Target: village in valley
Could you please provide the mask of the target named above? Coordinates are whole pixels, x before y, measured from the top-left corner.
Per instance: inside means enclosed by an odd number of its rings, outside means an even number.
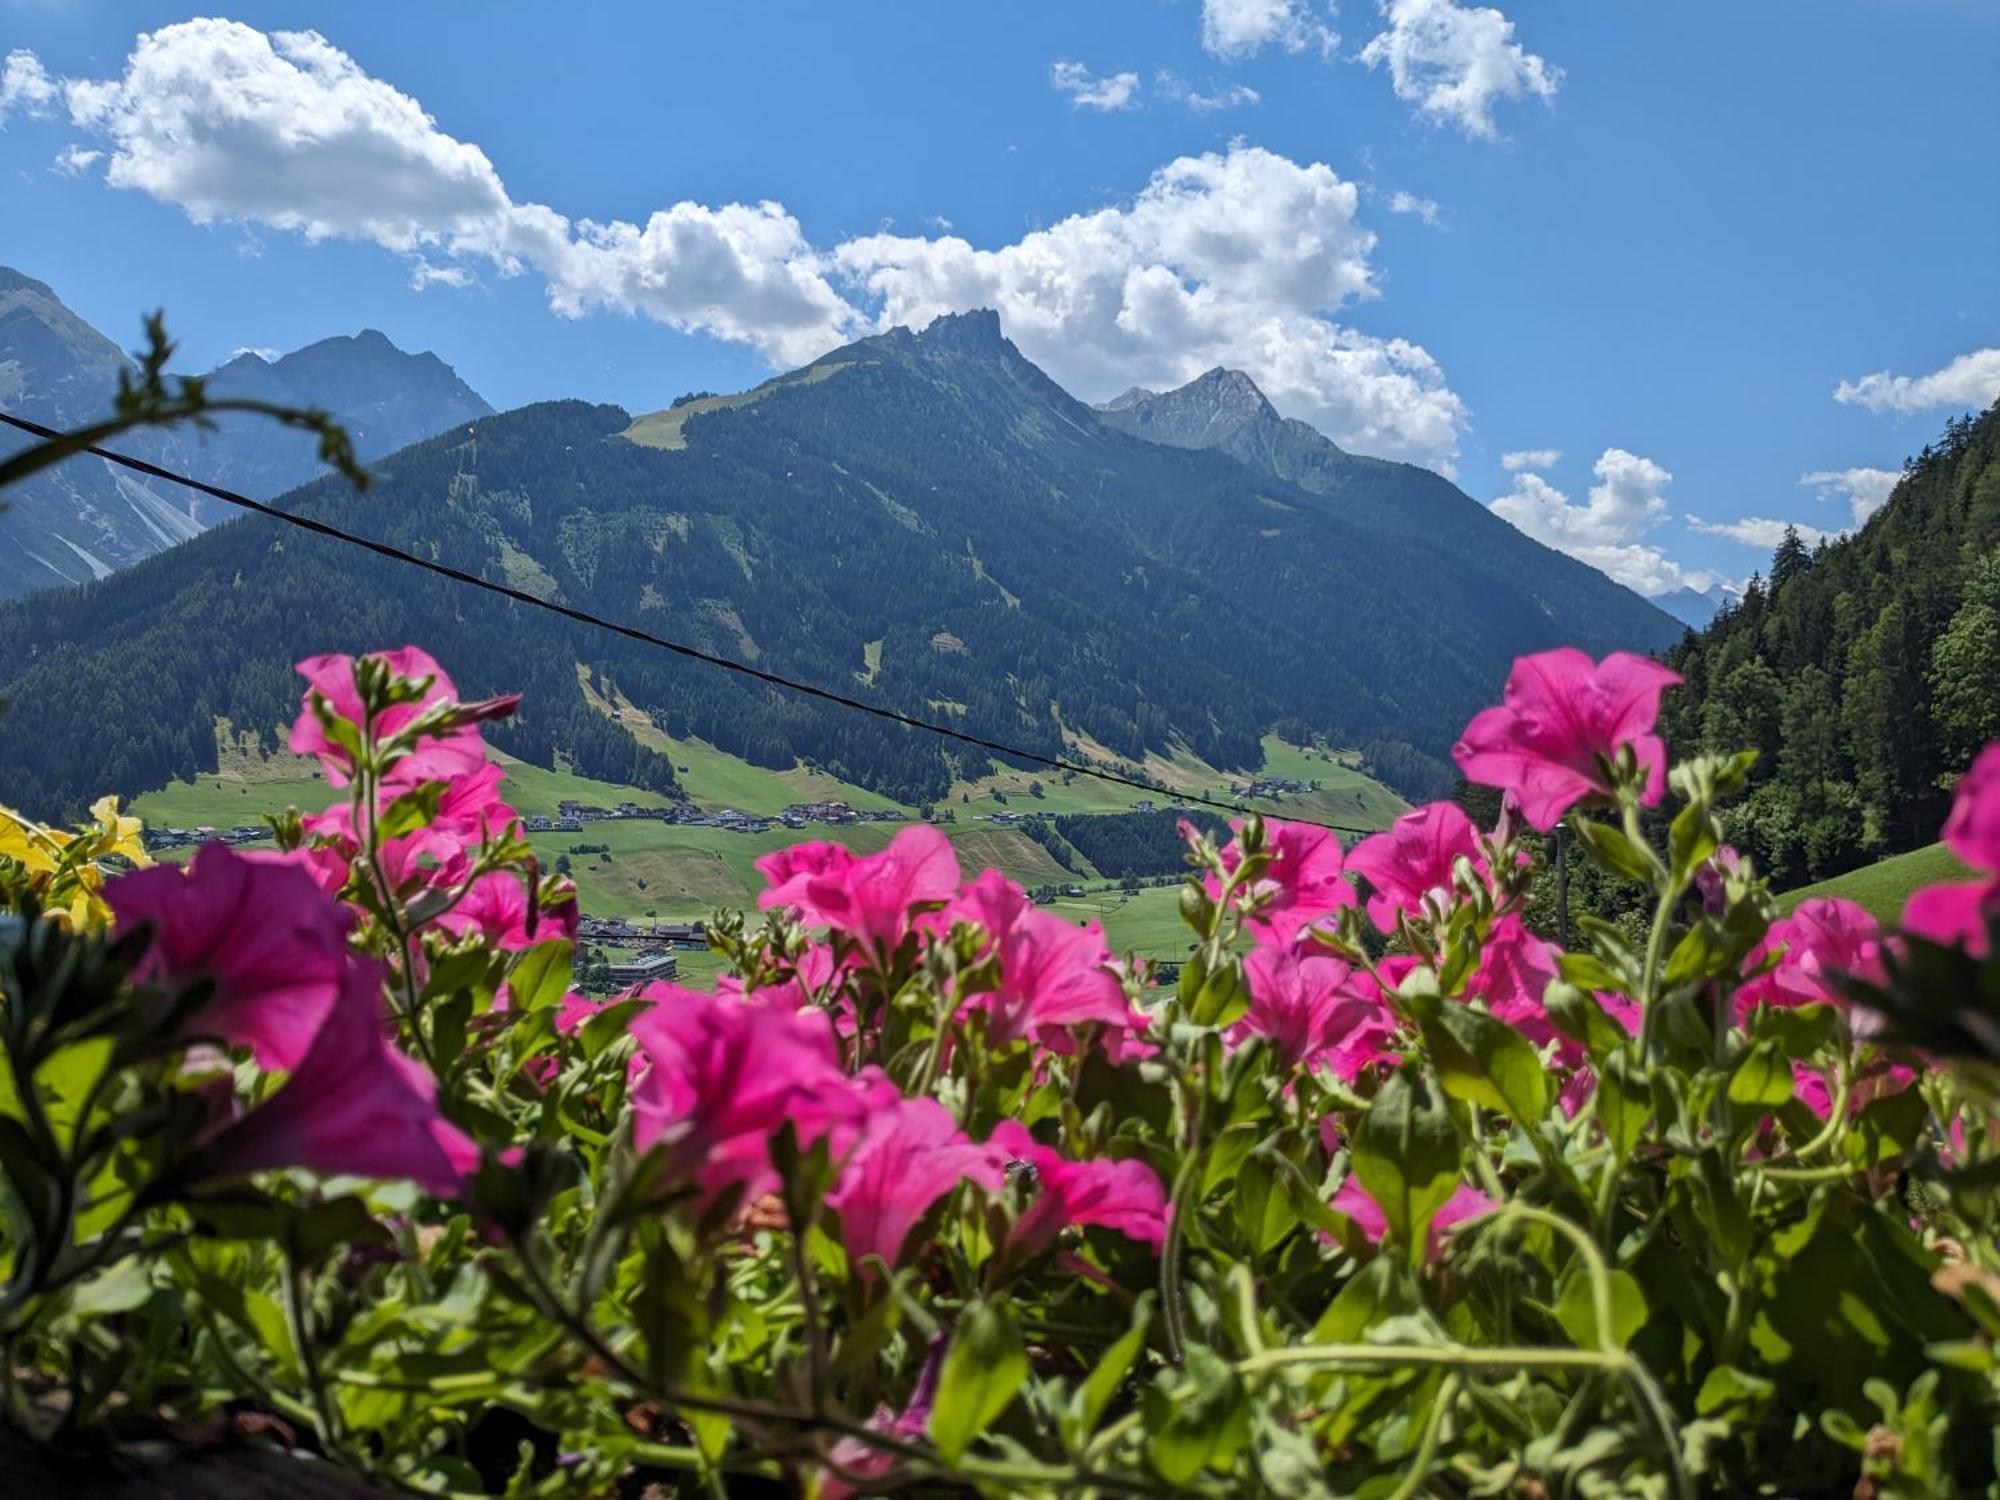
[[[756,770],[699,744],[673,746],[684,792],[664,795],[506,759],[508,794],[546,870],[577,883],[581,913],[574,964],[578,989],[612,995],[652,981],[702,985],[720,974],[724,960],[709,950],[704,919],[716,906],[751,902],[762,882],[755,861],[781,845],[817,836],[866,852],[883,846],[899,828],[923,820],[945,829],[967,861],[999,866],[1040,904],[1077,922],[1102,922],[1115,950],[1135,953],[1170,971],[1185,949],[1168,885],[1178,878],[1177,852],[1141,875],[1095,863],[1064,836],[1105,826],[1098,820],[1143,815],[1167,827],[1218,802],[1284,816],[1333,817],[1379,827],[1402,805],[1358,770],[1351,754],[1271,740],[1261,772],[1230,775],[1204,767],[1119,766],[1120,774],[1147,782],[1152,791],[1129,790],[1059,771],[1046,777],[998,768],[982,782],[962,784],[933,804],[900,805],[804,767],[792,776]],[[133,809],[147,818],[146,845],[155,856],[179,863],[205,842],[267,847],[287,805],[307,810],[324,805],[329,789],[316,773],[283,755],[249,755],[225,734],[218,742],[220,765],[196,781],[138,799]]]

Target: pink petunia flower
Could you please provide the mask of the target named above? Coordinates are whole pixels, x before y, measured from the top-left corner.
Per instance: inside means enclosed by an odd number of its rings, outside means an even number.
[[[446,783],[436,814],[420,829],[383,841],[378,852],[384,875],[393,888],[415,876],[434,886],[452,887],[462,883],[470,871],[473,855],[488,839],[503,836],[518,822],[518,813],[499,796],[498,789],[504,773],[500,765],[486,761],[476,772],[460,775]],[[361,851],[361,838],[355,827],[353,806],[342,800],[301,820],[305,831],[315,840],[314,857],[339,878],[330,887],[337,890],[347,875],[347,866]],[[397,799],[422,783],[406,774],[407,762],[394,769],[377,790],[378,813],[386,812]]]
[[[527,889],[520,875],[512,869],[497,869],[479,877],[458,904],[438,918],[437,926],[459,937],[476,932],[492,945],[507,951],[518,951],[554,937],[574,938],[578,918],[574,896],[556,908],[531,909]]]
[[[436,1082],[422,1066],[395,1049],[383,1036],[382,969],[371,962],[350,964],[340,994],[288,1080],[268,1102],[226,1127],[200,1151],[198,1173],[209,1181],[265,1170],[300,1167],[324,1175],[411,1180],[438,1197],[454,1196],[480,1160],[477,1146],[436,1111]]]
[[[943,1360],[950,1340],[942,1331],[933,1337],[925,1362],[907,1405],[899,1414],[886,1406],[878,1408],[866,1424],[870,1430],[909,1441],[924,1436],[938,1390]],[[822,1479],[818,1491],[819,1500],[847,1500],[862,1492],[842,1474],[864,1481],[878,1479],[892,1472],[900,1460],[892,1452],[856,1436],[845,1436],[833,1445],[828,1455],[841,1473],[828,1472]]]
[[[1991,925],[2000,919],[2000,741],[1993,742],[1982,751],[1958,785],[1942,837],[1946,845],[1972,868],[1986,872],[1986,880],[1941,884],[1916,891],[1906,904],[1901,925],[1906,932],[1941,945],[1962,947],[1975,958],[1989,957]]]
[[[1923,888],[1912,894],[1905,906],[1901,927],[1905,932],[1943,946],[1960,947],[1977,960],[1991,956],[1990,927],[2000,916],[2000,880],[1974,883],[1947,883]]]
[[[768,1138],[789,1120],[796,1128],[802,1145],[810,1145],[841,1123],[857,1129],[883,1101],[882,1094],[841,1071],[830,1019],[820,1010],[794,1011],[742,1003],[665,985],[650,985],[641,995],[655,1003],[631,1022],[640,1050],[630,1091],[636,1147],[642,1152],[664,1142],[669,1180],[696,1183],[706,1197],[740,1184],[752,1198],[777,1185],[768,1154]]]
[[[1916,1082],[1917,1072],[1908,1066],[1877,1057],[1862,1069],[1851,1087],[1847,1111],[1849,1118],[1857,1115],[1870,1103],[1879,1098],[1900,1092]],[[1833,1089],[1827,1072],[1800,1062],[1793,1062],[1794,1096],[1822,1121],[1831,1117]]]
[[[1564,1039],[1547,1017],[1543,998],[1549,984],[1558,977],[1558,948],[1530,931],[1518,914],[1509,913],[1493,921],[1477,967],[1467,983],[1465,998],[1483,1000],[1490,1014],[1516,1029],[1538,1046]]]
[[[1435,1261],[1441,1252],[1443,1237],[1458,1224],[1482,1214],[1498,1205],[1483,1191],[1461,1182],[1429,1224],[1425,1253],[1426,1261]],[[1329,1204],[1333,1210],[1346,1216],[1371,1243],[1380,1244],[1387,1234],[1387,1220],[1379,1204],[1362,1186],[1357,1176],[1350,1174]]]
[[[1036,1141],[1020,1123],[1008,1119],[995,1128],[988,1141],[1011,1161],[1027,1162],[1034,1170],[1036,1188],[1032,1203],[1010,1229],[1007,1244],[1025,1254],[1035,1254],[1053,1243],[1063,1228],[1075,1225],[1098,1225],[1113,1229],[1159,1252],[1164,1241],[1168,1211],[1165,1193],[1157,1175],[1141,1161],[1072,1161]]]
[[[982,951],[998,958],[999,977],[996,989],[970,997],[966,1008],[984,1010],[989,1017],[988,1040],[995,1048],[1029,1035],[1044,1037],[1069,1027],[1097,1023],[1122,1031],[1128,1024],[1131,1010],[1098,925],[1076,926],[1051,913],[1037,909],[1022,889],[991,868],[974,880],[937,919],[942,930],[961,920],[982,929],[988,940]]]
[[[842,1241],[852,1264],[858,1267],[872,1255],[893,1269],[901,1260],[909,1234],[923,1214],[962,1181],[972,1181],[989,1192],[997,1191],[1004,1179],[1004,1155],[992,1146],[972,1142],[959,1130],[950,1113],[934,1099],[901,1099],[870,1117],[826,1204],[839,1215]]]
[[[1369,995],[1374,983],[1334,956],[1260,944],[1245,959],[1245,978],[1251,995],[1247,1012],[1232,1030],[1232,1037],[1254,1035],[1266,1038],[1287,1068],[1312,1067],[1371,1031],[1386,1035],[1394,1021],[1385,1014],[1379,995]],[[1375,1035],[1363,1046],[1371,1058],[1384,1035]],[[1353,1081],[1346,1067],[1336,1062],[1336,1071]]]
[[[1234,899],[1252,907],[1249,923],[1253,931],[1280,942],[1291,943],[1317,921],[1358,901],[1353,885],[1344,878],[1344,858],[1338,838],[1332,831],[1315,825],[1265,819],[1265,850],[1272,858],[1260,877],[1247,888],[1237,888]],[[1224,868],[1233,873],[1241,863],[1241,821],[1232,823],[1239,836],[1220,851]],[[1211,899],[1220,897],[1221,883],[1212,873],[1204,882]]]
[[[1570,807],[1587,798],[1613,794],[1600,761],[1614,761],[1621,746],[1631,746],[1646,777],[1641,802],[1656,805],[1665,790],[1665,745],[1653,731],[1662,692],[1682,679],[1658,663],[1626,653],[1614,653],[1599,664],[1572,647],[1517,658],[1505,688],[1502,705],[1481,711],[1468,725],[1452,754],[1468,780],[1512,793],[1529,823],[1542,833],[1551,830]]]
[[[824,926],[847,935],[877,965],[884,963],[910,932],[918,914],[950,899],[959,885],[960,871],[950,841],[934,827],[919,824],[900,831],[886,848],[872,855],[854,856],[838,846],[808,843],[764,858],[758,865],[773,885],[759,897],[760,908],[792,907],[808,925]]]
[[[1985,747],[1956,787],[1953,807],[1941,834],[1944,843],[1969,866],[2000,874],[2000,740]]]
[[[294,754],[317,756],[334,785],[345,785],[354,768],[349,752],[329,738],[311,704],[311,695],[317,692],[333,715],[360,727],[365,713],[355,674],[356,658],[335,654],[306,658],[296,668],[308,683],[305,701],[290,733],[289,747]],[[385,662],[397,675],[414,680],[431,679],[419,702],[386,709],[373,725],[378,740],[402,730],[433,704],[457,700],[456,687],[434,658],[418,647],[409,647],[368,654]],[[433,737],[402,765],[406,777],[447,781],[478,770],[487,757],[475,722],[466,722],[444,735]],[[478,720],[505,717],[519,705],[518,695],[465,706]]]
[[[1345,869],[1366,879],[1374,892],[1367,901],[1368,915],[1379,931],[1393,933],[1399,913],[1415,917],[1441,912],[1451,905],[1455,863],[1460,856],[1479,862],[1478,836],[1470,817],[1451,802],[1434,802],[1400,816],[1390,830],[1369,836],[1346,855]]]
[[[299,1064],[349,976],[347,938],[355,921],[351,910],[328,897],[298,858],[266,851],[240,852],[218,843],[203,846],[185,867],[162,864],[125,874],[108,883],[103,891],[121,929],[150,924],[155,936],[136,977],[182,985],[204,978],[214,983],[214,996],[191,1023],[198,1032],[249,1048],[261,1067],[291,1069]]]
[[[1849,974],[1874,983],[1883,979],[1881,929],[1873,916],[1855,902],[1839,898],[1816,898],[1802,903],[1792,914],[1773,923],[1763,940],[1745,961],[1753,968],[1782,947],[1783,955],[1775,968],[1743,985],[1736,998],[1740,1017],[1762,1003],[1786,1008],[1826,1002],[1847,1009],[1849,1003],[1838,987],[1838,975]]]
[[[826,841],[803,841],[766,854],[755,861],[755,867],[766,877],[768,888],[759,898],[760,908],[768,909],[783,906],[802,908],[805,902],[807,885],[812,879],[822,876],[840,877],[854,862],[855,856],[846,846]]]

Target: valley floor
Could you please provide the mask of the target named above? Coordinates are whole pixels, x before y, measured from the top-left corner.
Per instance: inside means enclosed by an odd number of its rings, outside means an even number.
[[[581,830],[534,832],[528,837],[548,870],[566,865],[588,915],[679,921],[701,918],[718,907],[752,908],[765,883],[754,864],[762,855],[806,839],[831,839],[864,854],[883,847],[905,823],[877,822],[746,832],[641,819],[588,822]],[[976,782],[960,783],[937,808],[955,820],[943,825],[967,874],[992,866],[1029,889],[1052,886],[1065,891],[1050,907],[1079,922],[1100,921],[1114,951],[1170,962],[1186,954],[1189,939],[1177,913],[1178,885],[1124,891],[1084,860],[1067,869],[1021,827],[992,821],[1010,814],[1109,815],[1148,801],[1163,809],[1170,800],[1082,777],[1039,776],[1002,768]],[[153,829],[230,829],[255,825],[265,813],[322,808],[338,793],[302,761],[279,757],[226,759],[221,771],[135,798],[130,807]],[[837,797],[859,810],[898,809],[912,822],[920,813],[808,769],[780,773],[755,767],[699,742],[675,741],[659,747],[674,757],[677,775],[699,806],[770,817],[794,801]],[[1310,818],[1374,828],[1386,826],[1406,805],[1338,753],[1292,745],[1267,738],[1265,766],[1255,775],[1313,787],[1256,802],[1268,815]],[[507,772],[503,792],[522,815],[552,817],[565,799],[601,807],[667,805],[661,796],[500,756]],[[1222,773],[1187,757],[1147,767],[1180,791],[1225,799],[1254,778],[1248,773]],[[679,982],[697,987],[713,980],[721,962],[707,953],[681,952]]]

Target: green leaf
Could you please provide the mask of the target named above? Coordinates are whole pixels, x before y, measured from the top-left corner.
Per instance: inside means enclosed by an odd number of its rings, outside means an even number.
[[[189,1284],[209,1306],[250,1335],[291,1382],[299,1380],[289,1324],[278,1301],[251,1283],[265,1278],[246,1276],[246,1256],[240,1250],[203,1244],[197,1240],[169,1259],[181,1279]]]
[[[1625,991],[1631,987],[1627,978],[1615,971],[1594,955],[1583,952],[1566,952],[1559,957],[1558,966],[1561,977],[1571,985],[1586,991]]]
[[[1191,1398],[1170,1392],[1159,1383],[1148,1387],[1143,1400],[1149,1438],[1146,1452],[1157,1473],[1172,1486],[1183,1488],[1206,1469],[1225,1470],[1242,1450],[1249,1437],[1251,1408],[1242,1384],[1224,1360],[1208,1348],[1198,1345],[1189,1348],[1185,1374],[1196,1386]]]
[[[1860,1168],[1876,1166],[1893,1160],[1905,1154],[1922,1139],[1927,1119],[1927,1107],[1919,1090],[1913,1086],[1875,1100],[1862,1109],[1843,1139],[1843,1152],[1851,1165]]]
[[[1534,1048],[1520,1033],[1490,1015],[1459,1003],[1432,1000],[1418,1009],[1418,1019],[1428,1053],[1444,1091],[1467,1102],[1503,1112],[1525,1127],[1541,1121],[1548,1107],[1548,1077]]]
[[[1839,1017],[1834,1007],[1824,1004],[1811,1004],[1802,1006],[1762,1006],[1755,1012],[1753,1034],[1759,1040],[1770,1040],[1782,1049],[1787,1057],[1797,1060],[1808,1058],[1830,1043],[1835,1036]]]
[[[1647,1071],[1637,1058],[1632,1045],[1628,1043],[1607,1055],[1600,1066],[1595,1102],[1596,1118],[1605,1132],[1615,1157],[1621,1161],[1628,1156],[1642,1135],[1653,1112],[1650,1086]]]
[[[1669,988],[1714,978],[1734,968],[1734,957],[1729,950],[1723,929],[1711,919],[1704,917],[1696,922],[1675,945],[1668,959],[1663,982]]]
[[[615,1044],[629,1035],[629,1024],[633,1017],[645,1010],[653,1002],[635,999],[607,1006],[585,1022],[578,1032],[578,1038],[584,1057],[593,1061]]]
[[[1755,1245],[1755,1230],[1734,1178],[1718,1147],[1711,1145],[1702,1151],[1696,1172],[1689,1179],[1697,1218],[1726,1265],[1733,1268],[1741,1265]]]
[[[1731,1076],[1727,1088],[1727,1098],[1731,1104],[1747,1108],[1772,1109],[1787,1103],[1794,1095],[1794,1082],[1789,1060],[1778,1043],[1769,1040],[1757,1042],[1747,1051]]]
[[[52,1134],[60,1145],[69,1147],[76,1128],[83,1123],[78,1117],[92,1093],[96,1082],[111,1059],[115,1039],[109,1036],[95,1036],[60,1048],[43,1061],[34,1075],[33,1084],[40,1089]]]
[[[1692,801],[1673,819],[1669,835],[1671,869],[1676,885],[1685,884],[1696,868],[1714,854],[1719,845],[1719,832],[1715,819],[1703,801]]]
[[[1019,1333],[1005,1315],[988,1303],[981,1300],[968,1306],[943,1361],[937,1394],[928,1425],[929,1436],[949,1463],[959,1460],[971,1445],[1012,1403],[1028,1377],[1029,1365]]]
[[[1696,1398],[1696,1412],[1704,1417],[1725,1411],[1751,1416],[1767,1405],[1776,1392],[1776,1384],[1771,1380],[1731,1366],[1720,1365],[1711,1369],[1703,1381]]]
[[[1238,1231],[1253,1254],[1261,1257],[1282,1241],[1299,1224],[1299,1217],[1292,1208],[1277,1171],[1266,1157],[1253,1152],[1242,1164],[1236,1175],[1232,1191],[1233,1213]]]
[[[384,841],[401,837],[428,826],[436,816],[444,793],[449,788],[445,781],[427,781],[396,797],[380,815],[377,822],[377,836]]]
[[[557,938],[539,943],[523,952],[507,976],[510,1004],[515,1009],[529,1011],[556,1006],[568,989],[572,973],[572,945],[567,939]]]
[[[1239,961],[1232,955],[1207,975],[1196,994],[1189,1011],[1189,1018],[1200,1026],[1226,1026],[1241,1016],[1247,1008],[1249,997],[1243,985]]]
[[[1604,1339],[1599,1329],[1592,1280],[1583,1266],[1577,1264],[1564,1279],[1554,1312],[1560,1325],[1578,1347],[1590,1349],[1604,1348]],[[1609,1331],[1611,1345],[1627,1349],[1650,1314],[1641,1285],[1635,1276],[1620,1268],[1609,1272],[1611,1327]]]
[[[1651,885],[1656,875],[1656,858],[1651,851],[1634,844],[1620,829],[1611,824],[1580,817],[1571,820],[1571,827],[1593,861],[1608,871],[1639,883]]]
[[[1386,1256],[1375,1258],[1349,1279],[1318,1320],[1311,1337],[1311,1342],[1341,1344],[1362,1342],[1369,1329],[1389,1319],[1417,1313],[1421,1304],[1407,1268],[1400,1262]]]
[[[1584,1045],[1594,1057],[1601,1057],[1624,1045],[1630,1039],[1623,1027],[1613,1020],[1593,994],[1566,979],[1558,979],[1545,988],[1543,999],[1544,1008],[1552,1023],[1572,1039]]]
[[[1076,1452],[1095,1431],[1107,1408],[1144,1348],[1153,1316],[1153,1294],[1149,1291],[1141,1295],[1134,1305],[1132,1326],[1103,1355],[1096,1366],[1072,1394],[1068,1407],[1061,1420],[1062,1433],[1066,1446]]]
[[[1209,1147],[1200,1184],[1200,1196],[1204,1197],[1234,1179],[1252,1150],[1268,1132],[1262,1126],[1252,1124],[1231,1126],[1220,1132]]]
[[[154,1293],[146,1262],[137,1256],[129,1256],[115,1265],[77,1285],[70,1294],[69,1309],[73,1314],[89,1317],[128,1312],[145,1304]]]
[[[0,1115],[0,1172],[38,1234],[56,1235],[67,1233],[67,1226],[54,1222],[59,1215],[62,1186],[42,1162],[33,1137],[14,1119]]]
[[[1422,1261],[1430,1222],[1450,1196],[1459,1178],[1460,1149],[1443,1094],[1414,1063],[1407,1063],[1384,1082],[1357,1129],[1351,1148],[1354,1170],[1364,1188],[1382,1208],[1390,1232],[1414,1264]]]

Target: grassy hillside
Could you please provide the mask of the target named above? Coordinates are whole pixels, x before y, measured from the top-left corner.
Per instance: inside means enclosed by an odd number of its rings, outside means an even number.
[[[1180,885],[1164,887],[1148,887],[1128,894],[1114,889],[1090,892],[1082,898],[1067,897],[1057,900],[1049,909],[1078,922],[1095,920],[1101,923],[1112,951],[1157,959],[1180,960],[1194,943],[1194,934],[1181,920],[1178,909]]]
[[[325,807],[338,795],[312,762],[287,755],[267,756],[252,769],[226,763],[218,773],[204,773],[194,781],[180,781],[133,799],[128,809],[143,818],[149,826],[185,828],[217,827],[254,823],[265,813],[277,813],[292,805],[309,812]],[[562,800],[570,799],[608,806],[628,799],[643,806],[666,806],[667,798],[632,787],[533,766],[499,751],[493,755],[505,768],[504,796],[523,815],[555,815]]]
[[[696,917],[722,906],[751,906],[764,883],[754,864],[764,854],[807,838],[830,838],[865,854],[883,847],[902,825],[878,823],[749,834],[641,820],[589,823],[581,831],[537,833],[530,840],[550,869],[566,858],[585,910],[595,915]],[[1004,809],[1086,815],[1122,812],[1146,794],[1080,776],[1068,782],[1000,769],[978,783],[963,783],[948,806],[958,821],[945,827],[967,874],[992,866],[1025,886],[1097,883],[1094,869],[1066,870],[1021,829],[994,827],[985,818]],[[326,806],[336,794],[313,763],[281,753],[262,753],[225,723],[218,728],[220,770],[135,798],[130,809],[156,827],[227,829],[294,806],[310,811]],[[672,757],[678,779],[700,806],[768,815],[795,801],[840,798],[862,809],[894,807],[889,800],[804,766],[785,773],[752,766],[699,740],[670,738],[613,688],[602,694],[580,673],[579,681],[597,709],[627,727],[639,741]],[[1272,736],[1264,741],[1264,775],[1320,784],[1320,790],[1257,804],[1273,816],[1306,817],[1384,827],[1406,804],[1335,753],[1292,746]],[[1161,958],[1178,958],[1187,946],[1171,890],[1147,889],[1130,895],[1114,890],[1060,903],[1057,909],[1077,920],[1102,920],[1115,949]],[[608,807],[627,800],[646,806],[668,805],[660,795],[562,770],[545,769],[495,751],[506,772],[502,792],[523,815],[554,815],[565,799]],[[1232,777],[1184,754],[1170,761],[1157,757],[1147,768],[1186,792],[1226,798]],[[576,847],[607,845],[603,852],[572,853]],[[1042,780],[1042,799],[1027,791],[1033,780]]]
[[[913,809],[855,784],[801,765],[787,772],[755,766],[700,739],[671,737],[654,723],[650,715],[632,703],[614,684],[605,692],[592,682],[587,668],[578,665],[578,682],[587,704],[630,732],[637,742],[671,759],[677,782],[698,805],[715,809],[730,807],[747,812],[774,813],[793,802],[840,800],[859,810]]]
[[[1317,791],[1258,800],[1253,805],[1269,817],[1314,819],[1371,828],[1385,827],[1409,807],[1403,799],[1358,769],[1349,753],[1299,747],[1268,734],[1262,741],[1263,763],[1256,773],[1223,773],[1187,753],[1148,757],[1142,770],[1180,792],[1230,801],[1230,786],[1260,776],[1320,784]],[[1171,794],[1136,790],[1090,778],[1040,770],[1021,771],[998,767],[977,781],[955,783],[945,806],[988,814],[1004,806],[1017,811],[1045,811],[1059,815],[1108,813],[1129,810],[1141,799],[1163,806]],[[1110,761],[1111,753],[1085,744],[1074,747],[1074,754]],[[1031,794],[1035,783],[1042,787],[1041,798]]]
[[[550,867],[566,854],[585,910],[600,915],[699,916],[718,906],[751,907],[765,883],[754,867],[759,857],[806,838],[832,839],[862,854],[877,851],[898,831],[898,824],[869,824],[798,832],[781,828],[755,834],[641,821],[592,824],[579,833],[533,834],[530,841]],[[1038,845],[1017,830],[962,825],[948,832],[967,873],[991,866],[1027,886],[1074,880]],[[575,845],[609,845],[607,852],[582,855],[567,853]]]
[[[1933,884],[1972,878],[1969,869],[1941,843],[1903,853],[1817,884],[1789,891],[1779,898],[1781,906],[1788,912],[1806,900],[1818,897],[1839,897],[1857,902],[1883,923],[1898,920],[1909,896],[1918,888]]]

